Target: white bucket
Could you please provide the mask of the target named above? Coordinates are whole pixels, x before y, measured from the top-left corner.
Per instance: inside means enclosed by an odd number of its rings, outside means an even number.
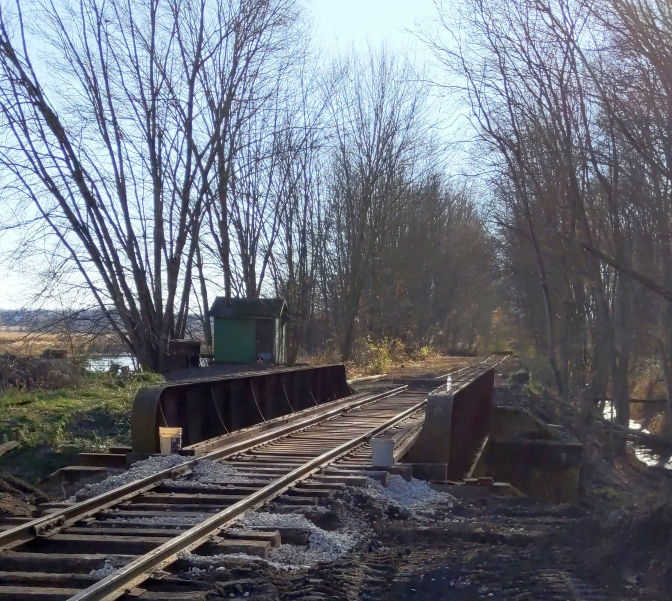
[[[182,427],[159,427],[159,431],[160,451],[162,455],[167,455],[180,452],[182,445]]]
[[[391,467],[394,463],[394,439],[387,437],[374,437],[370,442],[372,453],[372,465],[376,467]]]

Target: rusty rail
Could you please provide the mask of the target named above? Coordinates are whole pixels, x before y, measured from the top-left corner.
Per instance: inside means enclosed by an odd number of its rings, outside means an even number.
[[[350,410],[385,398],[407,389],[405,385],[381,393],[358,399],[349,403],[337,403],[336,407],[326,406],[323,411],[309,417],[288,422],[258,435],[228,444],[176,466],[162,470],[144,478],[137,480],[55,512],[20,525],[0,533],[0,550],[11,549],[57,528],[62,528],[92,515],[98,512],[128,500],[153,488],[162,481],[181,475],[185,475],[197,462],[205,460],[220,460],[252,448],[258,445],[278,438]]]
[[[354,438],[310,460],[235,504],[226,508],[177,537],[167,542],[72,597],[69,601],[113,601],[132,588],[140,584],[150,577],[152,572],[166,567],[176,559],[178,554],[193,550],[245,512],[255,509],[275,498],[287,490],[337,459],[344,456],[376,434],[391,427],[425,406],[426,398],[381,424]]]

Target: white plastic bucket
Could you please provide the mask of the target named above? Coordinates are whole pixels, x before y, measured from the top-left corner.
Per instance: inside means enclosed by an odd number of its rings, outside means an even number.
[[[376,467],[391,467],[394,463],[394,439],[387,437],[374,437],[370,442],[372,453],[372,465]]]
[[[182,427],[159,427],[159,431],[160,451],[162,455],[167,455],[180,452],[182,445]]]

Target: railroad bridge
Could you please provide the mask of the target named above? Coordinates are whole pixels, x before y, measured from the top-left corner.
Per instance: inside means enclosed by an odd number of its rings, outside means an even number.
[[[204,593],[202,584],[185,585],[175,574],[185,553],[210,555],[240,552],[257,555],[297,535],[290,530],[234,527],[250,511],[269,506],[280,512],[319,505],[346,487],[364,486],[370,477],[385,485],[392,474],[426,479],[444,487],[475,487],[515,495],[526,493],[556,501],[572,499],[576,492],[581,445],[556,438],[553,429],[520,412],[493,409],[494,372],[504,356],[477,358],[433,377],[347,382],[344,365],[264,369],[176,382],[141,390],[135,400],[132,419],[132,447],[105,454],[83,454],[80,468],[103,471],[155,455],[154,468],[84,499],[45,504],[37,517],[5,519],[0,532],[0,599],[68,599],[72,601],[126,599],[201,599]],[[160,428],[181,428],[184,443],[178,454],[160,458]],[[230,481],[204,485],[193,477],[202,467],[214,465],[232,475]]]

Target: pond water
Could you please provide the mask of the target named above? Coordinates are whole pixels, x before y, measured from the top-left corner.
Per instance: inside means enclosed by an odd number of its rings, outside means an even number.
[[[655,421],[662,420],[664,409],[664,402],[652,402],[648,403],[631,403],[631,418],[629,422],[629,429],[647,434],[653,434],[648,428]],[[640,442],[628,441],[628,446],[632,448],[637,458],[643,463],[649,466],[658,466],[672,471],[672,453],[668,451],[661,451],[645,445]],[[606,401],[604,406],[603,417],[608,421],[614,421],[615,415],[611,401]]]
[[[137,371],[137,365],[134,357],[130,354],[118,354],[116,355],[95,355],[89,358],[86,365],[87,370],[94,372],[106,372],[110,370],[111,365],[115,364],[123,367],[127,367],[132,371]]]

